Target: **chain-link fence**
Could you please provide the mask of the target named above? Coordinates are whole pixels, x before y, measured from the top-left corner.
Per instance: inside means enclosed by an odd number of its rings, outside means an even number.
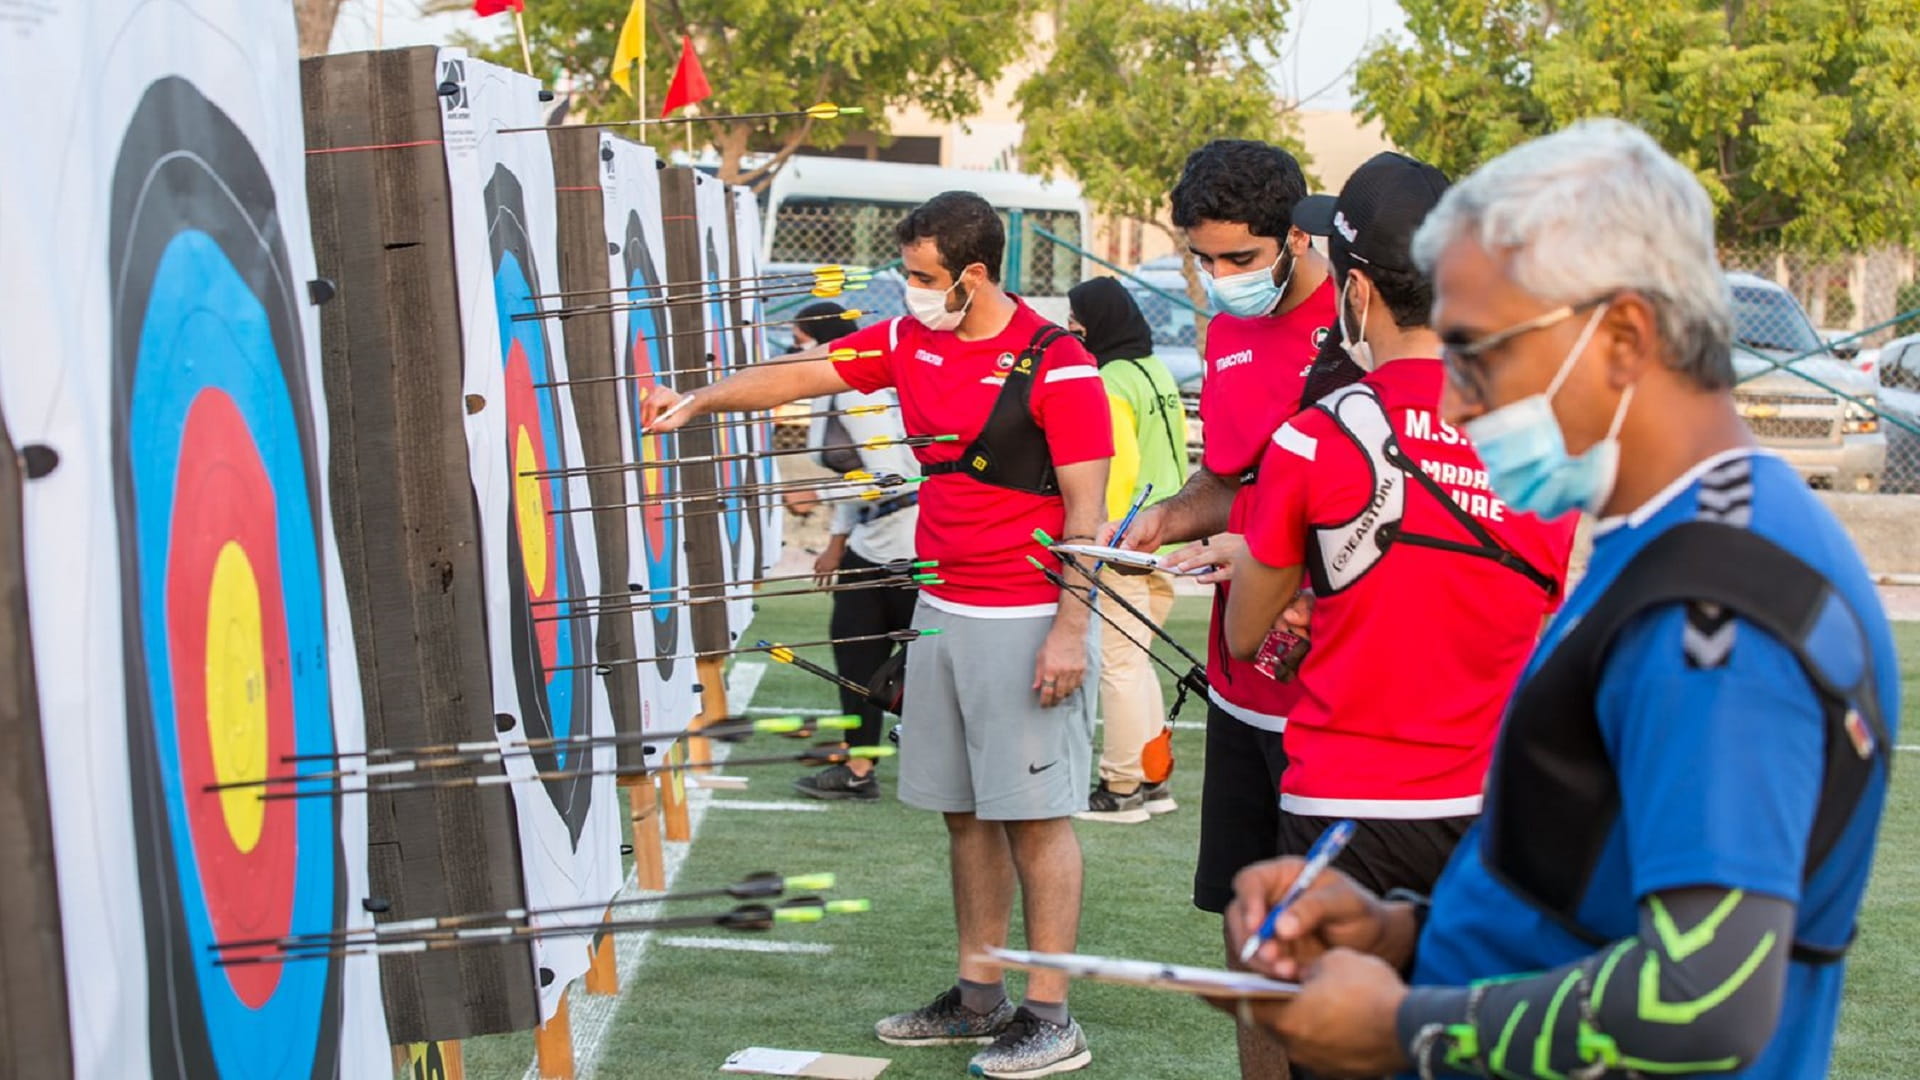
[[[1900,248],[1842,257],[1820,257],[1786,252],[1731,249],[1721,252],[1734,303],[1736,405],[1759,441],[1791,463],[1813,486],[1843,492],[1920,493],[1920,291],[1914,255]]]
[[[788,198],[779,203],[772,212],[770,250],[772,263],[837,264],[875,266],[897,260],[898,250],[893,228],[913,205],[849,199]],[[1041,297],[1061,297],[1081,278],[1082,264],[1076,251],[1040,240],[1035,232],[1040,229],[1076,244],[1082,243],[1082,217],[1077,210],[999,208],[998,213],[1007,231],[1006,257],[1002,268],[1003,280],[1011,290]]]

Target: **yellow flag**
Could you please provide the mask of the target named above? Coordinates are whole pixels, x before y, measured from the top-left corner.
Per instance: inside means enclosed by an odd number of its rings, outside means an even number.
[[[632,0],[631,6],[620,33],[611,71],[611,79],[631,96],[635,95],[631,67],[637,62],[644,68],[645,0]]]

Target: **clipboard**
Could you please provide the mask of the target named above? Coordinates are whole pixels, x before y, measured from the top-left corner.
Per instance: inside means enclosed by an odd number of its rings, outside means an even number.
[[[989,947],[980,960],[1027,971],[1056,972],[1105,983],[1204,996],[1258,1000],[1284,1000],[1298,995],[1300,984],[1272,979],[1252,973],[1202,968],[1152,961],[1121,959],[1079,954],[1045,953]]]
[[[1160,557],[1157,553],[1137,551],[1102,545],[1075,543],[1058,543],[1051,546],[1053,551],[1146,571],[1159,571],[1179,576],[1200,576],[1211,572],[1213,567],[1197,567],[1177,571],[1162,565]]]

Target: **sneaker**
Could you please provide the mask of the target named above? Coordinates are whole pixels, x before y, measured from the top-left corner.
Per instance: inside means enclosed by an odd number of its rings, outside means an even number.
[[[816,773],[798,778],[791,783],[798,793],[809,798],[828,800],[874,801],[882,797],[876,771],[864,777],[857,776],[846,764],[834,764]]]
[[[970,1074],[1002,1080],[1025,1080],[1083,1068],[1091,1062],[1092,1056],[1081,1027],[1070,1017],[1065,1025],[1054,1024],[1021,1007],[989,1047],[974,1056],[968,1066]]]
[[[1005,998],[989,1013],[974,1012],[962,1005],[960,988],[954,985],[928,1005],[919,1009],[887,1017],[875,1023],[875,1033],[882,1042],[898,1046],[917,1046],[992,1043],[1016,1017],[1013,1003]]]
[[[1087,809],[1073,814],[1076,819],[1123,824],[1145,823],[1151,817],[1145,805],[1144,787],[1126,795],[1116,794],[1103,779],[1090,794]]]
[[[1142,785],[1141,792],[1144,798],[1144,809],[1151,815],[1159,815],[1169,813],[1178,809],[1167,780],[1159,783]]]

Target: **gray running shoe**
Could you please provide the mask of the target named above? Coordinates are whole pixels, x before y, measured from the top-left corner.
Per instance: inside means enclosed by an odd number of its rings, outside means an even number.
[[[990,1047],[973,1056],[969,1064],[970,1074],[1002,1080],[1026,1080],[1081,1069],[1091,1062],[1092,1056],[1081,1027],[1070,1017],[1065,1025],[1055,1025],[1021,1006]]]
[[[799,793],[810,798],[825,800],[875,801],[882,798],[877,772],[871,772],[865,777],[857,776],[846,764],[834,764],[814,773],[796,779],[791,783]]]
[[[1150,816],[1145,804],[1144,788],[1137,789],[1131,793],[1122,795],[1111,790],[1103,779],[1090,794],[1087,809],[1072,814],[1075,819],[1122,824],[1134,824],[1146,822]]]
[[[928,1005],[919,1009],[886,1017],[875,1024],[875,1033],[882,1042],[898,1046],[917,1046],[991,1043],[1015,1018],[1015,1007],[1005,998],[989,1013],[978,1013],[966,1008],[961,1002],[960,988],[954,985]]]
[[[1144,797],[1144,809],[1151,815],[1158,815],[1173,812],[1179,808],[1173,797],[1168,783],[1164,781],[1157,784],[1147,784],[1142,787],[1141,793]]]

